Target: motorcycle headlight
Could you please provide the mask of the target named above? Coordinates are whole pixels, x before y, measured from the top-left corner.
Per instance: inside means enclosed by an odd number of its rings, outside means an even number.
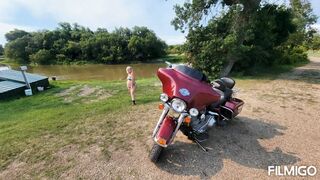
[[[178,112],[179,113],[183,112],[186,108],[186,103],[183,101],[179,99],[173,99],[171,103],[171,105],[174,111]]]
[[[199,112],[196,108],[192,108],[189,110],[189,114],[192,116],[198,116]]]
[[[167,94],[163,93],[161,94],[160,95],[160,100],[163,102],[167,102],[169,98]]]

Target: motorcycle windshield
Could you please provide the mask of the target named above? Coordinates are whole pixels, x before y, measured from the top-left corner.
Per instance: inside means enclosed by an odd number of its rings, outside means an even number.
[[[163,92],[167,94],[170,99],[175,98],[179,98],[183,100],[187,103],[188,108],[196,108],[200,110],[211,104],[216,102],[220,100],[220,94],[216,92],[212,89],[211,85],[206,82],[202,80],[201,74],[197,74],[193,75],[190,70],[191,68],[186,70],[190,73],[186,73],[182,70],[177,68],[173,69],[165,68],[160,68],[157,73],[158,76],[163,85]]]

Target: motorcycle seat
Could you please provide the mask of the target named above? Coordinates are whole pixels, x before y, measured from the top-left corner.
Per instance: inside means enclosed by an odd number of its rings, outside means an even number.
[[[232,95],[233,91],[231,89],[227,88],[226,88],[224,92],[224,94],[225,100],[229,100]]]

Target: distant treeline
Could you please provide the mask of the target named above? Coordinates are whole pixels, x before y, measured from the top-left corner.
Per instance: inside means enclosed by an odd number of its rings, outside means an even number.
[[[35,32],[27,32],[23,30],[15,30],[8,32],[5,36],[8,42],[5,46],[4,51],[5,57],[16,62],[21,63],[52,64],[65,64],[83,62],[103,63],[110,64],[129,62],[133,60],[146,61],[163,56],[165,55],[167,46],[165,42],[158,38],[153,31],[145,27],[135,27],[131,29],[125,28],[119,28],[111,32],[107,31],[107,29],[99,28],[95,31],[77,24],[59,23],[59,27],[54,30],[46,30]]]

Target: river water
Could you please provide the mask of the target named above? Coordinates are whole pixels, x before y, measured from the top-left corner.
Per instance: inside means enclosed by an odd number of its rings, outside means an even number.
[[[51,78],[52,76],[56,76],[58,80],[117,80],[124,80],[127,75],[125,70],[128,64],[115,65],[93,64],[89,64],[87,65],[48,65],[28,66],[27,72],[34,73],[47,76]],[[162,63],[152,63],[144,64],[130,64],[133,68],[136,75],[137,79],[142,78],[156,77],[156,72],[159,67],[165,67],[166,65]],[[12,69],[18,69],[18,66],[12,66]]]

